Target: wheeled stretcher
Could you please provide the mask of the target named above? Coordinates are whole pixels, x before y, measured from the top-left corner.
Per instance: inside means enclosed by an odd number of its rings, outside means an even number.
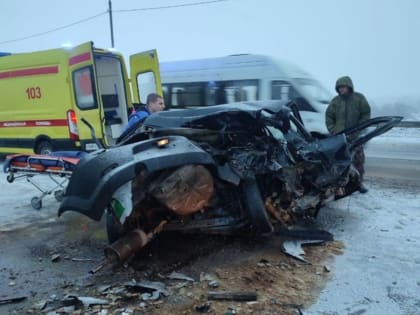
[[[8,173],[7,180],[10,184],[19,179],[25,179],[41,192],[40,196],[36,196],[31,199],[31,206],[38,210],[42,208],[42,201],[45,196],[53,194],[57,201],[61,201],[68,181],[79,160],[87,153],[78,151],[64,151],[60,152],[54,152],[48,155],[24,154],[20,154],[8,155],[5,160],[3,166],[4,173]],[[46,188],[38,182],[34,181],[34,177],[38,175],[48,175],[53,184]]]

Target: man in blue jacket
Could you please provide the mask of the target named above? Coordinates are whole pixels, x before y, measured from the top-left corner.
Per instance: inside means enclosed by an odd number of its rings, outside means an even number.
[[[165,108],[163,97],[155,93],[152,93],[148,95],[146,105],[142,108],[140,110],[136,111],[130,115],[128,123],[123,133],[128,130],[137,123],[137,122],[142,121],[146,118],[151,114],[156,112],[163,111]]]

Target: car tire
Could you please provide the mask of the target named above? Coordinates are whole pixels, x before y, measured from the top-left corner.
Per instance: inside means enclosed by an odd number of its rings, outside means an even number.
[[[45,155],[49,154],[53,151],[53,147],[51,142],[47,140],[41,140],[36,146],[35,153],[38,154]]]

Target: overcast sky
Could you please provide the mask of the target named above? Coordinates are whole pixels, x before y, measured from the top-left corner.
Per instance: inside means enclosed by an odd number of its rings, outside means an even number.
[[[294,62],[319,79],[332,92],[337,76],[350,75],[353,79],[356,89],[371,99],[391,97],[420,97],[420,0],[355,0],[351,1],[329,0],[230,0],[220,2],[195,6],[130,12],[114,12],[115,47],[126,56],[136,52],[156,48],[162,61],[209,57],[240,53],[252,53],[267,54]],[[106,48],[111,47],[109,27],[109,18],[107,14],[62,30],[29,39],[5,43],[12,40],[51,30],[108,11],[108,0],[0,0],[0,52],[22,52],[60,47],[64,43],[78,44],[87,41],[93,41],[97,47]],[[206,1],[207,0],[112,0],[113,10],[147,8]]]

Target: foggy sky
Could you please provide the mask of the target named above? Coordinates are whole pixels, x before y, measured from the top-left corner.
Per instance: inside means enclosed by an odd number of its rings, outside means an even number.
[[[229,1],[197,6],[114,14],[115,47],[127,57],[136,52],[156,48],[162,61],[210,57],[241,53],[253,53],[266,54],[294,62],[304,68],[323,83],[332,92],[336,78],[343,75],[351,75],[356,89],[371,99],[382,99],[406,97],[420,97],[420,44],[419,40],[420,24],[420,0],[356,0],[352,1],[320,0],[231,0]],[[1,22],[0,42],[6,41],[50,30],[105,11],[108,7],[108,0],[12,0],[0,0],[0,18]],[[96,47],[110,48],[109,18],[106,14],[90,21],[62,30],[31,39],[9,43],[0,44],[0,52],[23,52],[60,47],[64,43],[79,44],[86,41],[93,41]],[[113,10],[153,7],[194,2],[201,0],[112,0]]]

